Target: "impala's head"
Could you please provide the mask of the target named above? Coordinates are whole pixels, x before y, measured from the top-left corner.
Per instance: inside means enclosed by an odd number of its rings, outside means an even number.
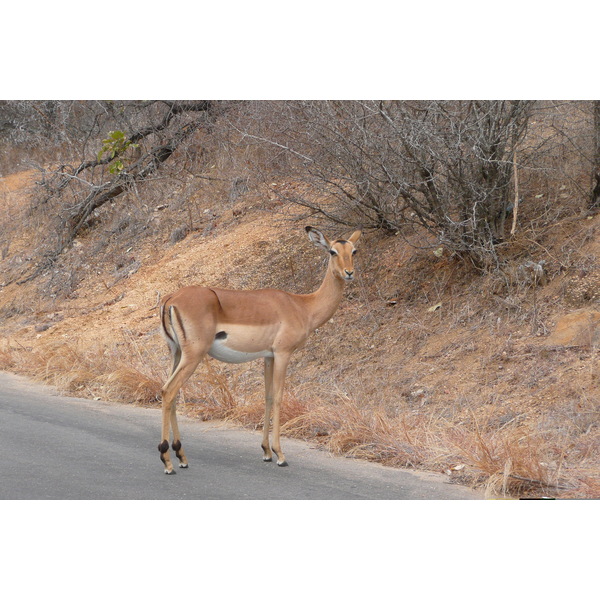
[[[354,276],[354,256],[356,252],[355,244],[361,235],[362,231],[355,231],[347,240],[341,239],[332,242],[322,233],[313,227],[307,226],[306,228],[309,238],[315,245],[328,251],[330,255],[329,267],[337,278],[347,281],[353,280]]]

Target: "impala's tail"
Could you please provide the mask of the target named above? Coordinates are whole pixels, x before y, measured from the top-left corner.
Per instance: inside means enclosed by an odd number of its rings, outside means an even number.
[[[176,307],[172,305],[168,305],[168,298],[161,304],[160,311],[161,331],[170,349],[172,357],[177,364],[179,361],[178,359],[181,355],[181,349],[180,336],[185,337],[179,316]],[[175,322],[179,325],[181,331],[178,333]]]

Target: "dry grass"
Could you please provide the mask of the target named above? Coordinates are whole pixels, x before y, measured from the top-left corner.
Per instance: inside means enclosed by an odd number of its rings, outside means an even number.
[[[378,462],[391,466],[424,469],[448,473],[456,483],[484,486],[491,495],[534,495],[574,497],[596,496],[598,491],[598,457],[600,453],[600,434],[598,423],[600,400],[583,389],[570,400],[525,414],[507,408],[506,403],[491,401],[485,394],[438,398],[433,384],[390,398],[371,398],[367,403],[355,376],[345,376],[343,385],[332,384],[330,377],[341,366],[333,364],[313,372],[310,368],[290,378],[282,415],[283,435],[309,440],[335,454]],[[55,342],[29,348],[5,342],[0,349],[0,368],[27,374],[73,394],[158,406],[161,386],[167,373],[166,351],[157,344],[146,346],[130,335],[105,346],[82,347],[68,342]],[[199,419],[220,419],[255,428],[263,427],[264,409],[261,364],[246,368],[226,366],[207,359],[181,393],[180,410]],[[454,343],[448,352],[459,352],[461,346]],[[485,368],[492,367],[489,356]],[[413,389],[409,382],[404,390]],[[595,355],[588,360],[598,362]]]

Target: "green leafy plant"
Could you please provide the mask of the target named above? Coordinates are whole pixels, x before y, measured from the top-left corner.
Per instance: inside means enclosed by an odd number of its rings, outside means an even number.
[[[107,138],[102,141],[103,145],[97,156],[98,160],[101,160],[106,153],[110,158],[109,172],[112,174],[118,174],[123,170],[125,165],[119,157],[129,148],[137,148],[139,144],[132,143],[130,139],[128,139],[123,131],[118,130],[110,132]]]

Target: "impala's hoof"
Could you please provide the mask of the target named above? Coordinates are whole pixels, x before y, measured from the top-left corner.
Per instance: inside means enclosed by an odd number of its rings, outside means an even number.
[[[180,465],[179,463],[179,468],[183,469],[187,469],[189,465],[187,463],[185,464],[181,463]]]
[[[263,461],[266,462],[272,462],[272,457],[263,457]]]
[[[175,470],[171,470],[165,469],[164,472],[165,474],[170,475],[175,475],[176,473],[176,471]]]
[[[278,460],[277,465],[281,467],[285,467],[289,466],[287,462],[287,461],[284,460],[280,462]]]

